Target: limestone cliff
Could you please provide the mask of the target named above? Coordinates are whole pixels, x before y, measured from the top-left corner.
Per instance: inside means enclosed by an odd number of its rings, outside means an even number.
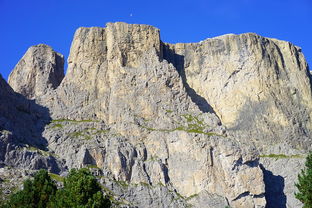
[[[30,132],[36,132],[45,143],[36,144],[36,136],[19,134],[19,142],[15,142],[15,130],[0,123],[2,139],[13,133],[10,142],[0,142],[0,149],[12,143],[17,147],[13,150],[6,150],[7,154],[0,158],[4,167],[17,160],[12,155],[27,155],[30,149],[38,155],[37,160],[44,165],[32,166],[25,162],[13,163],[12,167],[28,169],[48,168],[51,172],[65,174],[69,168],[90,167],[101,177],[101,182],[113,193],[115,200],[123,203],[125,207],[223,207],[285,207],[287,202],[287,207],[299,207],[300,203],[293,198],[293,181],[302,164],[305,153],[311,146],[311,76],[300,49],[287,42],[261,37],[255,34],[229,35],[208,39],[199,43],[179,44],[162,43],[158,29],[147,25],[134,25],[123,23],[108,23],[106,27],[79,28],[75,33],[69,56],[67,74],[63,79],[63,57],[46,45],[31,47],[10,75],[9,83],[15,91],[35,101],[30,101],[17,94],[2,80],[0,92],[1,98],[19,97],[32,106],[28,116],[37,115],[33,120],[39,127]],[[0,114],[16,114],[12,106],[0,104]],[[286,160],[278,160],[267,155],[285,155]],[[14,122],[13,118],[6,116],[6,120]],[[292,163],[281,171],[280,167]],[[43,109],[42,114],[38,114],[38,109]]]
[[[46,94],[48,90],[52,90],[58,87],[64,76],[64,60],[63,55],[55,52],[52,48],[48,46],[43,44],[38,44],[40,45],[30,47],[22,58],[15,67],[9,77],[8,81],[10,85],[14,90],[16,92],[20,93],[26,97],[30,99]]]

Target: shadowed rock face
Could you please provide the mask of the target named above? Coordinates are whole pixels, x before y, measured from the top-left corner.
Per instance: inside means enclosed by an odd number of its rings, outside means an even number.
[[[291,162],[296,167],[279,168],[286,162],[270,158],[261,158],[261,169],[259,165],[259,155],[279,154],[292,155],[303,155],[311,143],[311,93],[310,76],[307,65],[299,48],[287,42],[261,37],[255,34],[229,35],[208,39],[199,43],[181,44],[169,44],[161,42],[158,28],[146,25],[134,25],[123,23],[110,23],[105,27],[80,28],[76,31],[69,55],[67,73],[63,80],[62,57],[47,46],[41,45],[31,47],[10,75],[9,82],[13,89],[27,97],[36,100],[33,104],[49,110],[45,117],[52,119],[50,123],[43,123],[44,129],[34,131],[40,134],[45,141],[45,155],[39,151],[47,161],[52,154],[55,159],[54,166],[61,172],[69,168],[90,167],[98,167],[96,174],[104,176],[101,182],[115,193],[116,200],[122,200],[129,207],[186,207],[190,205],[197,207],[265,207],[267,199],[267,205],[274,207],[294,207],[301,205],[291,196],[294,189],[289,180],[293,180],[302,165],[302,157]],[[1,83],[0,96],[6,97],[14,93],[11,88]],[[29,164],[22,168],[34,169]],[[278,189],[273,188],[274,183],[278,185]]]

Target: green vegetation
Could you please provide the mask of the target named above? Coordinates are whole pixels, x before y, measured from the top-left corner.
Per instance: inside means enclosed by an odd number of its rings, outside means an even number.
[[[49,173],[49,176],[54,180],[60,182],[64,182],[64,177],[61,176],[53,173]]]
[[[79,170],[73,169],[65,179],[55,174],[50,174],[45,170],[38,171],[33,180],[27,179],[24,183],[24,189],[12,194],[4,204],[0,206],[2,208],[19,208],[17,207],[29,208],[103,208],[111,207],[111,202],[108,197],[104,197],[101,187],[94,176],[90,172],[88,169],[81,169]],[[64,180],[64,187],[59,189],[58,190],[54,182],[51,178],[58,180]]]
[[[91,136],[90,135],[85,132],[87,131],[76,131],[78,132],[73,132],[69,134],[70,137],[75,138],[79,138],[79,137],[84,139],[86,140],[90,140],[91,138]]]
[[[261,158],[268,158],[283,159],[298,158],[302,158],[305,156],[301,155],[297,155],[299,154],[294,155],[290,155],[278,154],[271,154],[267,155],[260,155]]]
[[[87,168],[94,169],[100,169],[97,165],[89,164],[88,163]]]
[[[53,125],[52,128],[63,128],[63,125],[59,123],[57,123]]]
[[[118,180],[114,181],[120,186],[124,187],[128,187],[130,185],[125,181],[116,181]]]
[[[28,179],[24,181],[24,186],[23,190],[17,192],[9,197],[9,200],[1,207],[4,208],[16,208],[20,207],[27,208],[43,208],[47,207],[48,203],[52,198],[55,194],[57,190],[56,186],[49,176],[46,170],[40,170],[35,176],[33,180]]]
[[[36,152],[40,154],[41,155],[46,156],[50,156],[57,157],[57,155],[53,153],[40,149],[36,147],[30,146],[26,146],[26,150],[30,151],[31,152]]]
[[[186,198],[186,202],[187,201],[198,196],[198,194],[194,194]]]
[[[69,174],[64,181],[64,188],[58,190],[54,198],[51,203],[52,207],[60,208],[65,207],[101,208],[102,207],[110,207],[111,203],[108,198],[104,198],[101,187],[96,180],[96,178],[92,175],[88,169],[79,169],[81,170],[72,169]]]
[[[303,207],[304,208],[312,208],[312,152],[309,152],[311,153],[307,156],[305,164],[305,169],[303,170],[301,170],[301,172],[298,176],[298,183],[295,184],[296,188],[297,186],[298,191],[299,192],[295,193],[295,197],[304,204]]]
[[[190,114],[183,114],[182,117],[187,121],[187,125],[186,126],[182,126],[182,125],[173,129],[157,129],[145,126],[141,126],[141,127],[146,129],[149,131],[171,132],[176,131],[184,131],[189,133],[193,133],[202,134],[210,136],[224,136],[213,132],[205,132],[204,130],[208,125],[204,123],[204,121],[200,119],[196,116],[194,116]]]

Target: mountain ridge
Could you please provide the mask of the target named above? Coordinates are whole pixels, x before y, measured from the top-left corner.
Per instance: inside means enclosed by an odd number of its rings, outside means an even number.
[[[237,35],[226,35],[208,39],[198,43],[184,43],[170,44],[161,42],[159,29],[146,25],[133,25],[120,23],[108,23],[106,27],[78,28],[75,34],[68,59],[68,69],[66,75],[62,74],[62,61],[57,61],[55,57],[63,58],[50,48],[34,54],[27,52],[20,62],[28,63],[32,70],[28,76],[36,78],[34,82],[39,84],[39,90],[30,82],[23,83],[26,68],[18,64],[11,74],[8,82],[14,90],[33,100],[33,104],[49,111],[47,115],[38,117],[37,122],[42,123],[40,134],[45,141],[44,147],[36,146],[39,151],[31,151],[27,148],[35,137],[29,136],[22,145],[17,143],[3,131],[15,132],[0,124],[1,129],[2,147],[17,146],[14,150],[7,149],[3,160],[5,166],[17,159],[8,155],[25,155],[35,152],[33,157],[43,165],[22,165],[26,162],[17,163],[13,166],[32,170],[41,167],[49,169],[61,174],[69,168],[96,166],[101,170],[101,175],[108,178],[101,182],[115,193],[118,200],[123,195],[123,199],[139,207],[185,207],[190,204],[196,207],[203,207],[210,203],[210,207],[223,207],[228,205],[235,207],[285,207],[287,202],[287,207],[297,207],[301,204],[293,197],[294,187],[292,183],[303,164],[303,157],[289,158],[282,160],[262,156],[273,154],[296,155],[304,155],[311,146],[311,77],[308,66],[299,48],[287,42],[268,39],[252,33]],[[170,205],[169,198],[177,198],[177,193],[185,197]],[[120,180],[130,184],[127,189],[116,185]],[[140,185],[142,191],[135,190],[133,184],[147,183],[147,187]],[[58,83],[56,88],[49,85],[53,79]],[[159,193],[158,183],[165,185]],[[41,117],[48,117],[46,121],[40,122]],[[128,194],[136,192],[142,196]],[[191,201],[185,199],[195,195]],[[0,107],[0,113],[7,107]],[[151,190],[154,196],[147,196]],[[51,76],[56,70],[58,75]],[[285,169],[286,164],[293,164]],[[24,153],[20,147],[24,145]],[[273,185],[279,189],[274,191]],[[45,44],[38,47],[46,48]],[[38,65],[35,60],[41,60]],[[33,115],[32,109],[28,114]],[[161,194],[167,193],[166,198]]]

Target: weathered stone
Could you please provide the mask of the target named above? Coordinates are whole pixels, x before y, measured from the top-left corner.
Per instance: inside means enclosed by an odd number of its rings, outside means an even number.
[[[10,84],[17,91],[14,83],[20,82],[19,87],[27,98],[36,98],[36,103],[19,96],[0,79],[0,98],[6,102],[0,103],[0,126],[2,131],[0,135],[0,150],[6,150],[6,154],[0,154],[0,159],[6,164],[27,169],[46,168],[64,174],[69,168],[90,167],[101,179],[102,184],[112,191],[116,200],[123,201],[123,207],[220,207],[230,206],[235,207],[295,207],[301,205],[293,198],[293,183],[304,159],[277,161],[263,156],[259,161],[259,155],[282,154],[272,144],[285,147],[283,155],[296,154],[304,155],[311,144],[311,85],[307,65],[299,48],[287,42],[264,38],[254,34],[226,35],[191,44],[169,44],[161,42],[158,29],[147,25],[131,25],[124,23],[110,23],[105,27],[79,28],[75,34],[68,60],[68,69],[65,77],[58,76],[59,83],[49,88],[50,79],[45,79],[54,74],[47,65],[33,64],[36,70],[30,73],[31,81],[24,85],[19,74],[29,73],[19,63],[10,77]],[[38,49],[41,55],[38,63],[51,63],[51,49]],[[285,176],[284,185],[280,190],[274,191],[272,186]],[[35,127],[31,131],[20,127],[24,119]],[[15,103],[28,112],[28,116],[16,112]],[[31,144],[43,144],[44,148],[30,149]],[[27,52],[22,60],[27,61],[31,57],[38,57]],[[35,80],[37,71],[42,71],[44,75]],[[287,162],[294,164],[296,169],[286,166]],[[11,114],[21,115],[17,120]],[[23,143],[16,145],[15,138]],[[300,153],[296,152],[294,148],[301,148]],[[7,105],[13,99],[13,105]],[[53,67],[59,68],[59,63]],[[36,136],[29,133],[36,132]]]
[[[22,58],[15,67],[9,77],[8,81],[11,87],[17,92],[21,94],[30,99],[33,99],[40,96],[48,92],[46,91],[52,90],[58,87],[62,80],[64,76],[64,56],[56,52],[49,46],[41,44],[34,46],[30,47]]]

